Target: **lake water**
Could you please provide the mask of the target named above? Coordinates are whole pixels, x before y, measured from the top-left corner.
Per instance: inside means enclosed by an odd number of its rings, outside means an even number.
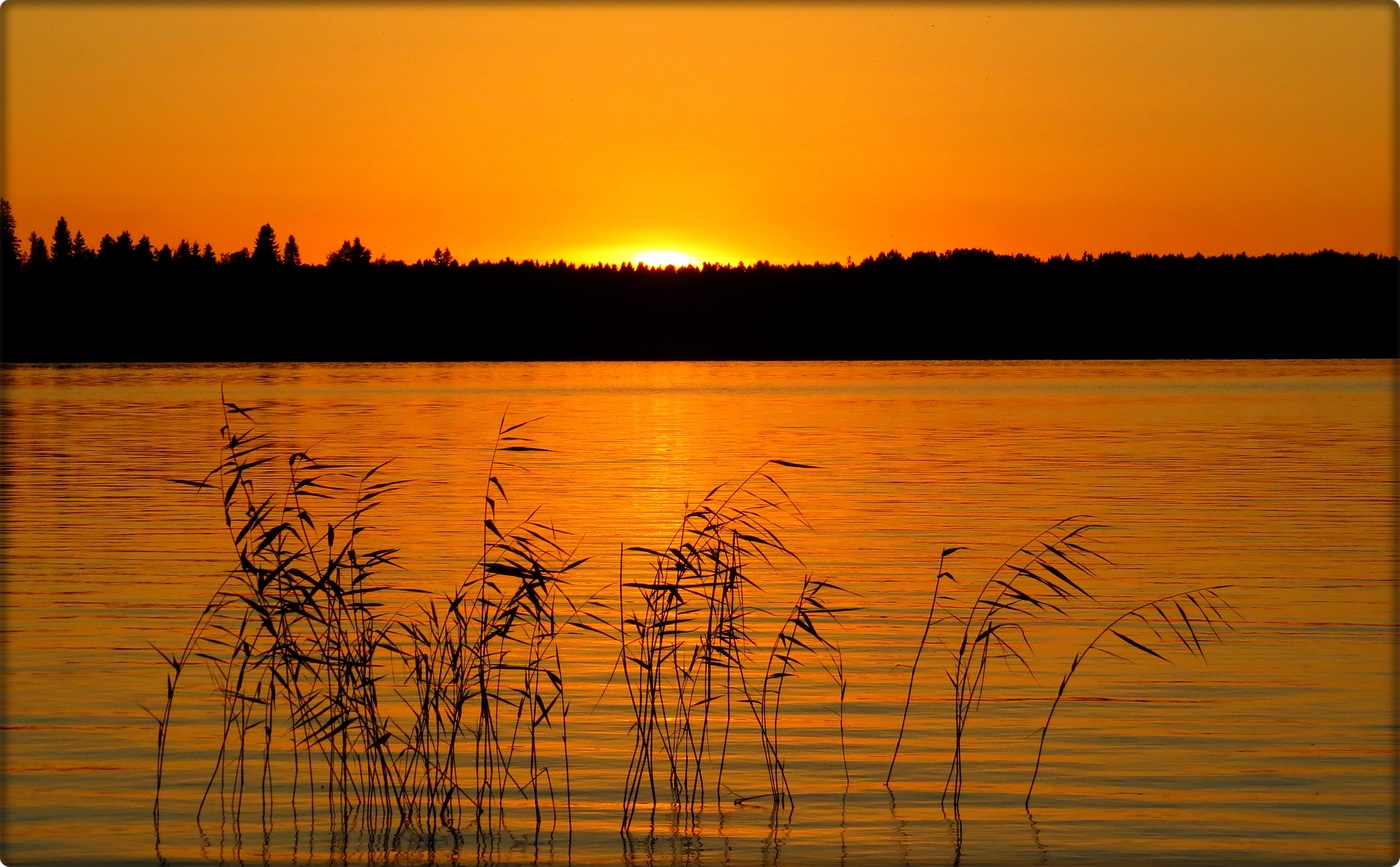
[[[10,367],[3,371],[3,860],[7,865],[118,863],[634,863],[741,864],[1259,863],[1392,864],[1397,860],[1396,599],[1396,372],[1394,362],[1284,362],[283,365]],[[573,599],[616,600],[620,545],[665,546],[687,510],[721,482],[741,480],[768,458],[817,467],[767,467],[806,519],[784,518],[782,540],[799,557],[752,567],[751,629],[758,672],[806,573],[845,588],[840,625],[823,627],[842,647],[846,700],[811,657],[783,693],[781,740],[793,806],[775,816],[761,796],[767,784],[751,718],[738,711],[720,800],[712,792],[694,825],[673,821],[663,779],[654,822],[647,793],[627,836],[619,833],[633,717],[614,646],[593,633],[567,629],[558,641],[569,703],[570,815],[536,836],[533,813],[513,802],[493,839],[382,848],[279,802],[265,825],[255,780],[239,811],[194,813],[218,755],[220,705],[204,668],[186,668],[164,770],[159,854],[152,822],[157,731],[167,668],[152,646],[175,652],[236,559],[218,494],[170,482],[203,477],[220,462],[220,394],[248,409],[282,455],[297,451],[366,468],[393,458],[380,477],[406,480],[374,513],[366,547],[398,547],[400,570],[382,573],[401,587],[447,594],[481,556],[489,460],[501,418],[521,422],[541,452],[513,453],[522,468],[502,470],[501,522],[537,508],[591,560],[569,574]],[[967,612],[981,586],[1016,549],[1063,518],[1093,516],[1093,549],[1108,560],[1080,579],[1092,596],[1024,620],[1028,667],[994,661],[966,730],[960,824],[939,807],[953,746],[953,693],[946,676],[963,629],[951,618],[935,623],[921,659],[892,786],[884,786],[942,549],[966,546],[949,557],[939,613]],[[1054,715],[1029,811],[1023,806],[1046,713],[1072,657],[1122,611],[1166,595],[1220,584],[1236,614],[1198,660],[1176,636],[1129,632],[1167,656],[1157,660],[1119,641],[1085,658]],[[385,614],[412,620],[421,596],[389,595]],[[629,582],[647,579],[647,556],[633,552],[622,565]],[[404,712],[388,668],[379,697]]]

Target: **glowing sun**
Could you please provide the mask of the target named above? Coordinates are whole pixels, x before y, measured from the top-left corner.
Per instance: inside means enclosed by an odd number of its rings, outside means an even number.
[[[648,250],[637,253],[634,258],[637,263],[656,268],[663,268],[667,266],[683,267],[699,264],[691,256],[677,251],[669,250]]]

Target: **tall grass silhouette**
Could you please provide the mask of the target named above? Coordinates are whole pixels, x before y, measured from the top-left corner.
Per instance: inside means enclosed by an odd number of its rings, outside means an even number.
[[[1107,625],[1082,649],[1076,654],[1062,680],[1043,725],[1035,763],[1025,801],[1028,808],[1040,767],[1050,723],[1071,679],[1087,656],[1095,650],[1122,659],[1120,655],[1099,646],[1099,642],[1111,635],[1121,641],[1128,653],[1147,655],[1166,662],[1166,648],[1180,642],[1191,657],[1205,660],[1204,643],[1223,640],[1219,627],[1234,631],[1228,619],[1235,611],[1217,592],[1229,585],[1218,585],[1168,595],[1125,611]],[[1152,633],[1152,639],[1141,636],[1137,640],[1126,633],[1125,625],[1139,623]]]
[[[944,595],[943,616],[939,616],[942,580],[956,581],[944,562],[962,547],[943,549],[922,637],[914,656],[901,722],[885,783],[890,786],[903,739],[919,664],[933,624],[949,618],[962,627],[946,674],[953,693],[953,747],[941,801],[958,818],[964,781],[964,741],[971,716],[982,703],[990,663],[998,660],[1017,665],[1032,673],[1029,622],[1044,615],[1071,616],[1065,606],[1076,601],[1097,602],[1084,585],[1098,578],[1093,567],[1110,562],[1095,550],[1089,536],[1099,527],[1076,515],[1054,524],[1011,553],[982,584],[968,611],[951,610]],[[1027,808],[1039,769],[1051,720],[1071,678],[1088,655],[1095,650],[1124,658],[1099,644],[1108,636],[1115,636],[1136,654],[1167,659],[1153,644],[1181,642],[1192,655],[1204,660],[1203,641],[1221,639],[1220,628],[1232,629],[1227,618],[1234,613],[1218,592],[1229,585],[1218,585],[1172,594],[1131,608],[1121,613],[1074,656],[1040,731],[1040,744],[1025,803]],[[1142,623],[1153,634],[1136,639],[1124,633],[1122,625],[1131,622]]]
[[[769,802],[775,835],[780,811],[794,809],[783,710],[789,680],[817,671],[835,686],[837,727],[847,791],[851,783],[845,752],[846,668],[837,632],[851,594],[837,582],[813,576],[783,537],[810,525],[777,477],[777,469],[817,469],[794,461],[768,460],[739,482],[718,485],[685,512],[665,544],[620,546],[616,576],[577,605],[570,581],[588,558],[539,511],[510,503],[508,479],[540,447],[527,434],[532,421],[499,425],[491,453],[469,567],[451,592],[436,596],[383,580],[399,552],[370,543],[369,514],[405,482],[389,477],[384,463],[363,470],[277,447],[253,422],[252,410],[224,401],[221,461],[203,480],[173,480],[217,495],[236,561],[198,615],[181,648],[160,654],[167,668],[164,708],[158,714],[154,824],[159,855],[162,794],[177,699],[202,672],[220,713],[216,745],[194,816],[201,827],[208,812],[237,833],[254,808],[265,836],[278,815],[328,830],[341,850],[359,833],[373,852],[475,840],[479,860],[497,861],[520,815],[535,836],[574,829],[568,727],[571,705],[560,642],[567,629],[594,634],[617,651],[613,676],[626,690],[631,755],[620,775],[620,830],[626,840],[640,813],[653,829],[660,809],[675,827],[695,831],[706,814],[750,801]],[[1095,551],[1092,522],[1076,516],[1053,524],[1003,559],[962,611],[944,589],[957,581],[948,563],[963,547],[942,548],[885,781],[893,782],[920,668],[932,636],[948,651],[952,746],[941,802],[950,806],[960,844],[965,738],[995,660],[1031,669],[1033,620],[1082,614],[1071,606],[1099,605],[1090,589],[1106,559]],[[1236,616],[1215,585],[1166,595],[1119,612],[1074,657],[1047,712],[1025,802],[1029,806],[1053,719],[1072,678],[1092,652],[1163,660],[1178,645],[1200,660]],[[757,747],[767,784],[741,794],[724,781],[740,736]],[[775,611],[772,578],[793,568],[802,573],[794,598]],[[948,622],[949,641],[933,632]]]
[[[562,610],[572,613],[564,576],[584,561],[571,558],[562,534],[532,512],[506,529],[498,527],[498,505],[507,503],[502,474],[522,452],[541,451],[519,433],[526,423],[500,426],[484,495],[481,557],[452,594],[391,615],[384,615],[378,595],[391,588],[377,579],[378,570],[395,565],[396,549],[363,547],[364,517],[402,481],[382,479],[383,463],[361,473],[296,451],[281,457],[246,409],[225,401],[223,460],[205,479],[174,481],[218,492],[238,562],[203,608],[181,650],[160,653],[168,666],[165,707],[159,716],[154,815],[159,843],[160,799],[175,702],[192,666],[203,664],[222,707],[222,737],[195,818],[200,821],[213,799],[222,821],[240,827],[251,787],[258,793],[261,827],[268,828],[275,808],[274,759],[285,749],[291,759],[290,814],[308,813],[313,827],[328,821],[343,845],[353,830],[365,833],[371,847],[397,845],[410,833],[430,842],[443,830],[459,841],[470,830],[487,851],[499,845],[507,803],[516,798],[532,809],[535,832],[557,825],[561,800],[568,820],[567,702],[557,643]],[[382,697],[386,679],[392,676],[402,704],[397,714]],[[316,506],[346,506],[333,521],[317,518]]]
[[[264,827],[276,806],[272,772],[276,740],[291,752],[290,810],[307,809],[314,823],[318,808],[343,835],[353,820],[373,830],[385,830],[399,801],[389,734],[378,711],[380,675],[375,655],[385,645],[388,622],[380,614],[378,569],[394,565],[395,549],[359,547],[365,517],[398,482],[377,478],[384,464],[360,473],[318,460],[301,451],[278,456],[265,434],[255,431],[249,411],[225,401],[223,461],[207,477],[182,484],[218,491],[237,561],[203,609],[181,650],[162,654],[168,666],[166,701],[159,723],[155,816],[157,823],[165,757],[176,695],[191,666],[203,666],[222,705],[222,732],[216,757],[195,817],[201,819],[213,798],[221,816],[240,822],[251,785],[256,794]],[[334,519],[318,519],[317,506],[340,499],[349,505]],[[279,486],[265,487],[266,474],[279,466],[285,473]],[[318,785],[325,798],[319,806],[313,794]]]
[[[472,826],[488,841],[497,841],[504,830],[506,803],[515,796],[526,800],[537,832],[544,828],[546,806],[551,830],[558,825],[561,789],[566,821],[570,819],[567,738],[567,701],[557,642],[561,627],[561,608],[568,619],[573,607],[567,593],[567,574],[585,561],[573,557],[565,535],[531,511],[513,525],[497,525],[509,502],[502,471],[519,468],[512,459],[526,452],[544,451],[521,433],[530,421],[506,426],[503,419],[488,470],[481,525],[481,555],[476,567],[447,599],[431,601],[396,624],[394,651],[405,667],[412,726],[397,733],[403,749],[401,789],[410,793],[402,819],[431,836],[441,827],[457,833]],[[563,763],[561,779],[543,759],[546,746],[555,748]]]
[[[821,665],[845,694],[839,645],[822,631],[849,607],[829,605],[825,597],[840,586],[806,575],[790,612],[781,620],[750,600],[763,592],[753,566],[783,560],[802,563],[780,536],[785,520],[806,527],[806,519],[768,468],[776,466],[808,470],[813,466],[770,459],[739,483],[718,485],[686,513],[667,545],[656,547],[633,546],[621,552],[613,617],[588,611],[584,627],[618,641],[620,668],[631,708],[633,745],[622,796],[622,831],[628,832],[645,798],[653,824],[658,806],[667,806],[695,827],[712,790],[717,804],[723,800],[724,774],[734,728],[750,719],[758,738],[770,787],[764,795],[776,810],[792,798],[778,737],[784,680],[798,675],[802,653],[822,654]],[[753,625],[759,618],[778,626],[760,676]],[[644,556],[643,575],[627,579],[627,553]]]

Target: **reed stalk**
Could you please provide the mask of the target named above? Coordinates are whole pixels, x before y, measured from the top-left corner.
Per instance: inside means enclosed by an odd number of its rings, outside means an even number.
[[[204,663],[224,712],[219,748],[197,812],[199,818],[216,792],[220,815],[240,826],[251,774],[258,791],[262,826],[268,828],[275,810],[274,749],[281,736],[287,738],[294,759],[290,809],[296,814],[302,750],[326,768],[326,807],[345,829],[352,813],[369,813],[391,803],[392,793],[384,789],[388,760],[377,714],[375,655],[384,635],[374,594],[388,589],[374,578],[378,568],[395,565],[392,548],[365,552],[356,546],[365,516],[377,505],[378,498],[401,483],[374,479],[383,464],[361,474],[315,460],[302,451],[286,456],[284,483],[266,495],[263,476],[277,466],[267,436],[255,431],[249,411],[224,401],[223,460],[205,479],[181,483],[222,493],[222,514],[238,559],[197,619],[181,652],[161,655],[171,667],[157,745],[157,769],[162,772],[179,678],[195,660]],[[313,500],[346,499],[347,510],[333,521],[318,523],[312,514]],[[159,822],[160,772],[153,815]]]
[[[1097,526],[1081,522],[1081,515],[1059,521],[1010,554],[984,582],[969,612],[962,619],[963,629],[950,678],[954,690],[953,753],[941,803],[951,794],[955,815],[959,809],[963,780],[963,741],[969,717],[981,702],[990,660],[1000,658],[1031,669],[1025,655],[1031,649],[1024,625],[1017,618],[1034,618],[1045,612],[1068,616],[1061,603],[1077,598],[1094,599],[1069,573],[1095,577],[1089,564],[1094,561],[1108,562],[1085,544],[1086,535]]]
[[[929,612],[925,620],[923,631],[910,670],[910,677],[900,724],[885,783],[887,789],[891,781],[906,727],[919,663],[930,632],[935,620],[939,599],[939,593],[943,579],[955,580],[952,574],[944,569],[944,564],[947,558],[963,548],[953,547],[943,549],[941,553],[935,579],[934,591],[930,603]]]
[[[622,830],[626,834],[646,793],[651,805],[652,822],[663,797],[694,828],[704,810],[711,779],[717,801],[720,797],[734,719],[734,698],[751,709],[763,749],[775,805],[783,802],[782,770],[771,735],[781,701],[767,684],[774,660],[771,654],[762,687],[751,687],[748,671],[754,643],[747,627],[751,616],[762,612],[748,603],[746,593],[760,591],[752,566],[772,566],[774,557],[801,562],[782,540],[779,523],[790,519],[805,527],[805,518],[767,467],[811,468],[811,466],[772,459],[737,484],[716,486],[695,506],[687,508],[678,529],[665,546],[624,548],[619,557],[617,627],[605,628],[606,619],[595,615],[588,628],[615,636],[619,644],[619,662],[632,708],[633,749],[622,794]],[[799,603],[802,624],[809,625],[818,586],[835,586],[814,581]],[[645,577],[626,579],[626,554],[642,554],[648,559]],[[790,639],[795,628],[785,624],[778,631]]]
[[[971,714],[978,707],[985,690],[989,661],[1000,658],[1031,670],[1027,657],[1032,649],[1024,621],[1046,614],[1069,616],[1064,606],[1074,601],[1095,599],[1078,581],[1096,577],[1090,564],[1110,562],[1091,548],[1086,536],[1097,527],[1075,516],[1056,523],[1010,554],[982,585],[969,611],[964,614],[947,613],[964,627],[947,676],[953,689],[953,751],[941,801],[945,806],[951,794],[953,821],[960,827],[960,804],[963,781],[963,741]],[[1027,808],[1040,765],[1049,726],[1070,679],[1090,652],[1098,650],[1118,657],[1099,643],[1111,634],[1139,653],[1165,659],[1146,639],[1139,641],[1119,630],[1126,621],[1138,621],[1159,641],[1177,640],[1193,655],[1204,659],[1203,640],[1221,639],[1217,626],[1229,626],[1223,612],[1233,611],[1217,593],[1227,584],[1171,594],[1126,610],[1109,623],[1073,659],[1040,731],[1040,744],[1026,799]],[[919,663],[937,613],[942,579],[956,580],[943,566],[947,558],[961,548],[947,548],[941,556],[923,632],[915,652],[901,722],[885,783],[889,787],[903,737]]]
[[[363,550],[364,517],[402,482],[379,478],[384,463],[361,474],[296,451],[285,458],[285,481],[268,491],[266,475],[279,465],[265,434],[256,431],[249,411],[225,401],[223,460],[206,478],[181,484],[218,491],[238,563],[207,602],[180,652],[160,654],[168,666],[165,709],[158,716],[154,820],[157,826],[173,709],[183,676],[193,661],[204,663],[223,710],[222,735],[195,818],[215,799],[222,820],[240,824],[251,784],[256,786],[265,833],[277,810],[273,757],[285,739],[293,769],[288,807],[295,823],[303,799],[315,827],[319,805],[342,843],[354,827],[387,846],[409,829],[431,838],[441,829],[459,837],[467,815],[490,846],[503,824],[507,796],[522,796],[532,809],[536,832],[556,823],[561,794],[570,817],[566,745],[563,793],[557,792],[545,751],[565,693],[558,645],[561,605],[569,611],[566,574],[585,562],[572,556],[564,535],[532,512],[508,531],[497,528],[496,496],[506,502],[499,471],[521,452],[541,451],[518,433],[525,423],[499,428],[484,505],[482,557],[454,595],[419,606],[416,618],[380,613],[378,570],[395,565],[395,549]],[[381,706],[379,688],[391,658],[401,662],[411,725],[401,727]],[[322,523],[314,514],[323,501],[348,503],[341,517]]]
[[[845,676],[837,672],[842,668],[839,646],[824,635],[820,625],[824,619],[835,624],[839,614],[854,610],[849,607],[835,607],[828,605],[822,597],[823,591],[846,592],[836,584],[807,575],[790,613],[775,637],[766,668],[760,702],[761,731],[769,773],[771,795],[775,807],[791,802],[792,794],[780,748],[780,726],[782,693],[788,679],[797,677],[803,664],[799,653],[814,654],[821,648],[830,654],[831,666],[822,661],[822,667],[838,686],[844,705]]]
[[[1025,800],[1027,810],[1038,775],[1050,723],[1072,677],[1089,653],[1096,650],[1118,658],[1123,657],[1099,646],[1099,642],[1110,635],[1119,639],[1131,651],[1167,661],[1167,657],[1150,645],[1145,637],[1140,642],[1119,629],[1126,621],[1136,621],[1145,626],[1157,640],[1159,649],[1178,640],[1191,656],[1204,661],[1205,655],[1203,642],[1222,640],[1217,625],[1234,631],[1226,616],[1235,610],[1216,592],[1230,585],[1215,585],[1194,590],[1174,593],[1137,606],[1122,613],[1107,625],[1083,648],[1076,654],[1062,680],[1040,732],[1040,738],[1036,760]],[[1190,606],[1195,612],[1194,620],[1185,606]],[[1197,628],[1202,626],[1209,630],[1209,634]]]
[[[520,432],[530,421],[507,426],[503,418],[488,469],[481,524],[481,557],[439,612],[436,599],[420,609],[420,617],[397,624],[403,647],[399,650],[411,694],[404,699],[414,716],[414,726],[402,732],[407,771],[403,785],[410,807],[405,816],[430,837],[441,827],[458,836],[470,823],[485,851],[492,852],[503,829],[508,798],[523,797],[533,816],[536,834],[544,830],[547,811],[552,829],[557,822],[559,793],[541,751],[551,738],[557,707],[563,715],[565,688],[557,642],[561,630],[560,605],[573,612],[567,593],[567,574],[586,561],[575,557],[565,535],[532,510],[511,527],[498,524],[509,501],[501,472],[521,467],[513,462],[524,453],[543,451]],[[571,818],[566,728],[562,726],[565,812]]]

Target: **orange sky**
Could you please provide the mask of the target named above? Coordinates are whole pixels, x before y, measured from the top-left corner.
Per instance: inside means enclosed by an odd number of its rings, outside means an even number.
[[[1008,253],[1348,251],[1395,254],[1395,3],[1243,5],[625,5],[81,4],[12,0],[0,8],[4,45],[4,188],[22,232],[50,235],[60,213],[93,244],[105,233],[148,234],[157,245],[194,237],[222,252],[250,245],[263,222],[297,238],[309,262],[356,234],[376,253],[412,261],[448,245],[458,257],[624,261],[644,250],[676,250],[702,260],[842,261],[893,248],[906,252],[976,246]]]

